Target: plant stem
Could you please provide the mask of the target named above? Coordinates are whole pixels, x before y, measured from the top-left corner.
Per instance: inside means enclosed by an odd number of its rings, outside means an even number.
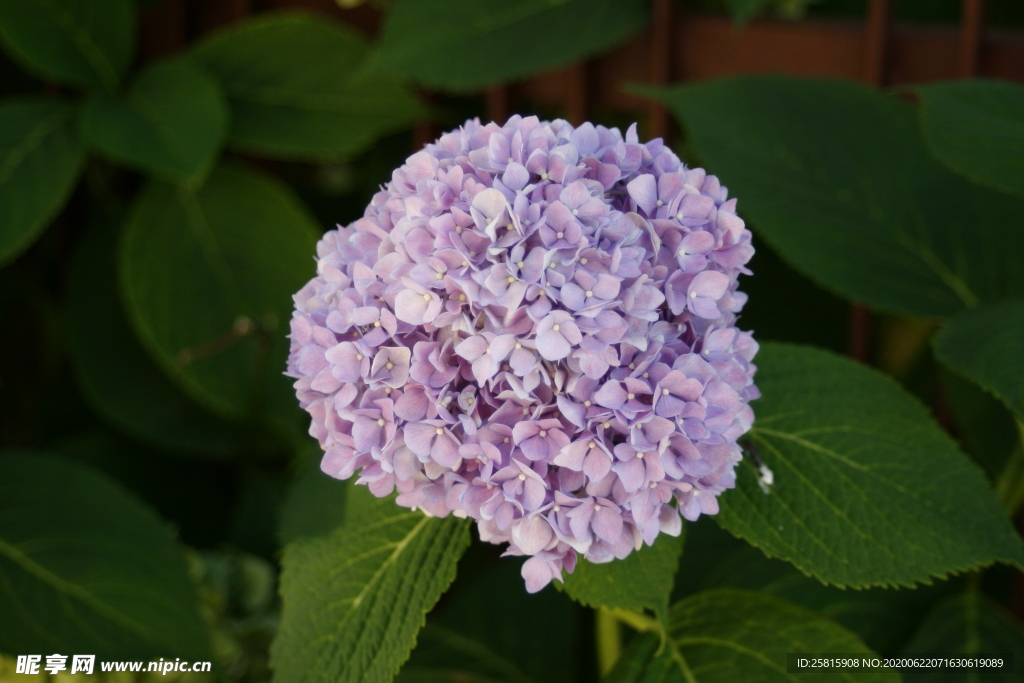
[[[611,617],[626,624],[637,631],[647,631],[659,634],[661,641],[661,646],[655,654],[659,656],[665,647],[670,648],[670,656],[679,668],[686,683],[697,683],[695,677],[689,667],[684,656],[676,645],[669,637],[661,622],[637,611],[618,609],[607,611]]]
[[[619,619],[606,608],[600,607],[596,609],[595,624],[598,666],[600,675],[603,679],[612,669],[621,656],[622,650],[622,637]]]
[[[663,632],[661,624],[655,619],[634,610],[615,609],[609,610],[602,608],[610,617],[625,624],[638,631],[650,631],[659,633]]]

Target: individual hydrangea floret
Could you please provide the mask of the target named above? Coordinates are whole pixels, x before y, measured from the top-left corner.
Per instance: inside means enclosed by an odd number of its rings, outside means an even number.
[[[732,486],[741,451],[736,442],[752,425],[756,342],[734,325],[746,299],[736,281],[754,252],[750,234],[717,177],[687,167],[658,139],[641,145],[633,125],[623,136],[618,129],[514,116],[503,126],[470,121],[410,157],[354,223],[326,233],[318,245],[317,276],[295,295],[288,368],[302,406],[312,417],[310,432],[325,450],[321,469],[335,478],[357,477],[378,497],[398,491],[396,503],[431,515],[473,517],[483,541],[508,545],[507,555],[530,556],[521,569],[530,593],[573,570],[580,554],[595,564],[624,558],[663,533],[679,535],[683,521],[718,512],[717,496]]]

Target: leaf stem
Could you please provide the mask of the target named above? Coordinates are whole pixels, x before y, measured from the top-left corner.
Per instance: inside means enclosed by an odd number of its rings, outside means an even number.
[[[634,610],[615,609],[607,611],[611,617],[626,624],[637,631],[647,631],[659,634],[661,641],[661,645],[656,655],[660,653],[665,646],[669,647],[672,660],[676,663],[680,670],[686,683],[696,683],[696,679],[689,667],[684,656],[675,643],[668,635],[662,622]]]
[[[612,670],[622,654],[622,637],[619,619],[605,608],[599,606],[595,612],[595,624],[598,666],[600,675],[603,679]]]
[[[610,617],[623,623],[638,631],[649,631],[663,634],[664,631],[660,623],[655,619],[634,610],[616,609],[609,610],[602,608]]]

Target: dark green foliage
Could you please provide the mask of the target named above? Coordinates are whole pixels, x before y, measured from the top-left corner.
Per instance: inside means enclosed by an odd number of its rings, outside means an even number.
[[[99,88],[111,90],[117,86],[133,56],[135,45],[135,7],[130,0],[6,0],[0,4],[0,33],[10,54],[28,70],[39,77],[89,89]]]
[[[6,263],[30,245],[46,225],[63,206],[78,179],[85,157],[84,149],[74,135],[73,108],[65,103],[49,100],[27,99],[7,100],[0,105],[0,227],[0,264]]]
[[[662,647],[662,639],[655,633],[644,633],[634,637],[613,670],[603,679],[605,683],[687,683],[687,678],[679,664],[673,657],[673,647]]]
[[[697,524],[704,529],[691,532],[690,537],[695,542],[686,546],[686,554],[710,559],[703,563],[703,577],[687,586],[685,591],[678,591],[675,598],[714,588],[733,588],[756,591],[783,599],[827,617],[859,636],[870,649],[884,653],[899,651],[933,602],[952,591],[952,583],[944,583],[910,589],[887,589],[851,590],[825,585],[820,580],[803,574],[789,563],[768,557],[760,550],[733,537],[711,519]],[[676,581],[681,584],[685,579],[681,571]]]
[[[291,391],[280,373],[285,361],[280,342],[292,305],[289,293],[296,291],[312,276],[308,266],[318,228],[287,188],[272,178],[240,166],[225,165],[217,169],[198,192],[154,181],[141,194],[126,225],[122,245],[121,278],[129,313],[144,342],[163,367],[191,396],[225,417],[243,417],[256,409],[260,391]]]
[[[915,89],[921,101],[920,114],[924,136],[935,156],[956,172],[978,183],[1024,198],[1024,87],[1009,82],[973,80],[931,84]]]
[[[667,619],[670,596],[672,592],[673,581],[683,546],[683,537],[673,537],[661,533],[654,545],[633,553],[624,560],[600,564],[580,560],[573,573],[565,578],[565,590],[574,600],[592,607],[620,608],[638,610],[651,609],[663,621]]]
[[[758,357],[758,384],[764,396],[757,403],[757,420],[750,436],[759,458],[773,471],[774,485],[762,491],[753,457],[747,457],[738,469],[736,490],[722,497],[718,521],[733,533],[827,583],[847,587],[908,586],[1000,561],[1024,567],[1024,547],[1005,517],[1004,510],[979,469],[959,452],[955,442],[937,427],[922,406],[887,377],[841,357],[808,347],[764,344]]]
[[[613,46],[643,28],[647,21],[648,2],[640,0],[421,0],[396,0],[389,14],[376,52],[369,66],[370,71],[397,74],[431,87],[457,91],[477,89],[493,83],[515,80],[534,73],[567,65]]]
[[[853,634],[814,613],[773,597],[739,590],[705,591],[672,606],[670,617],[669,637],[693,675],[704,681],[780,681],[790,679],[785,672],[787,652],[832,652],[871,653]],[[839,680],[864,681],[899,681],[893,672],[873,671],[838,675]],[[838,677],[830,671],[801,675],[804,680],[834,681]]]
[[[224,456],[238,447],[237,429],[202,410],[163,374],[137,340],[120,304],[120,294],[117,283],[116,223],[111,225],[102,214],[93,219],[77,250],[70,276],[67,329],[72,358],[82,391],[97,412],[128,434],[159,447],[206,456]]]
[[[580,659],[579,641],[590,634],[581,629],[580,613],[587,611],[572,602],[562,591],[546,590],[533,596],[526,593],[519,571],[522,562],[498,556],[496,547],[478,544],[466,553],[459,565],[459,579],[435,610],[430,613],[413,654],[396,679],[400,683],[459,680],[516,683],[587,680],[587,662]]]
[[[212,37],[196,47],[192,54],[219,79],[229,99],[233,119],[228,143],[237,149],[274,158],[318,160],[336,159],[360,152],[381,136],[406,127],[426,113],[414,94],[387,79],[364,79],[355,74],[369,52],[365,40],[349,28],[302,14],[269,14]]]
[[[90,102],[83,113],[82,132],[88,143],[115,161],[168,180],[198,187],[211,169],[227,133],[229,115],[224,95],[216,81],[189,60],[180,58],[156,63],[144,70],[124,97],[98,93]]]
[[[1013,416],[999,399],[964,377],[950,370],[943,370],[941,374],[940,387],[948,404],[955,434],[967,453],[979,463],[989,476],[990,481],[995,482],[1005,466],[1007,459],[1019,443],[1020,435]]]
[[[758,242],[756,253],[748,266],[755,275],[740,278],[740,288],[751,297],[744,307],[738,324],[741,328],[752,332],[757,339],[807,344],[823,347],[838,352],[845,352],[848,344],[849,310],[841,299],[816,285],[810,280],[791,268],[763,242]],[[808,309],[815,311],[814,316],[807,316]]]
[[[754,592],[722,589],[703,592],[674,604],[671,608],[667,641],[659,656],[654,656],[661,646],[650,636],[633,646],[628,653],[640,661],[623,661],[606,681],[610,682],[651,683],[752,681],[757,682],[792,681],[793,675],[787,673],[786,654],[800,652],[866,654],[872,653],[853,634],[819,615],[776,598]],[[851,673],[824,671],[801,673],[798,679],[812,681],[861,681],[896,682],[900,678],[892,670],[870,670]]]
[[[934,340],[935,351],[939,359],[953,370],[975,382],[1001,400],[1015,415],[1018,420],[1024,422],[1024,300],[1015,300],[967,311],[950,320]]]
[[[189,580],[181,551],[162,522],[146,507],[113,482],[74,463],[50,456],[6,454],[0,456],[0,593],[0,651],[18,653],[35,651],[93,653],[102,658],[175,656],[197,659],[209,657],[207,634],[200,619],[194,587]]]
[[[966,183],[932,158],[921,140],[911,105],[852,83],[771,76],[724,79],[660,90],[642,89],[667,103],[682,122],[696,151],[739,199],[739,210],[788,262],[834,292],[880,310],[925,317],[945,317],[977,304],[1024,291],[1024,277],[1019,266],[1024,257],[1024,240],[1008,240],[1002,227],[1024,212],[1024,204],[1003,194]]]
[[[281,544],[285,545],[301,537],[316,537],[328,534],[342,524],[349,485],[324,474],[317,463],[310,463],[303,472],[296,477],[286,494],[281,512],[278,533]],[[309,450],[316,450],[315,458],[320,455],[320,449],[314,444]]]
[[[213,677],[226,683],[457,683],[591,683],[618,657],[607,683],[791,682],[786,652],[1011,652],[1024,658],[1020,624],[1010,612],[1024,549],[1006,514],[1024,502],[1024,364],[1024,234],[1024,87],[994,80],[931,83],[895,97],[845,82],[771,77],[725,79],[647,90],[677,113],[686,139],[667,140],[689,162],[718,174],[753,230],[757,252],[740,287],[751,296],[737,323],[762,343],[755,380],[762,391],[735,488],[720,496],[721,513],[684,526],[684,539],[665,536],[621,561],[595,565],[581,559],[562,584],[528,595],[520,574],[523,558],[501,557],[501,547],[471,541],[470,520],[430,517],[319,471],[320,447],[284,371],[293,295],[315,274],[316,241],[325,227],[354,220],[411,149],[410,127],[448,129],[483,112],[483,90],[598,57],[649,24],[650,0],[392,0],[345,12],[365,33],[320,14],[272,11],[199,35],[224,19],[217,2],[161,4],[160,0],[0,0],[0,90],[0,342],[0,450],[0,478],[0,679],[20,653],[94,653],[107,661],[165,657],[213,660]],[[876,310],[871,358],[903,384],[823,350],[768,342],[796,342],[843,352],[849,347],[849,306],[840,296]],[[806,0],[708,0],[740,24],[760,14],[802,12]],[[625,129],[642,111],[607,111],[608,87],[591,82],[593,122]],[[1020,680],[973,670],[904,673],[905,681]],[[800,674],[800,681],[899,681],[896,671]],[[137,11],[148,35],[185,33],[185,43],[136,47]],[[511,111],[565,116],[565,110],[530,111],[531,87],[510,89]],[[924,400],[986,473],[970,462],[912,394]],[[949,0],[929,16],[959,12],[959,0]],[[922,0],[895,9],[924,17]],[[989,17],[1006,16],[1007,3],[994,0]]]
[[[908,653],[946,653],[951,656],[967,655],[1011,654],[1018,659],[1024,651],[1024,635],[1019,624],[1000,607],[978,593],[976,589],[970,589],[965,594],[952,597],[937,604],[922,622],[910,643],[903,650]],[[1020,680],[1019,669],[1012,672],[965,668],[936,671],[909,668],[903,671],[904,680],[910,683],[940,682],[944,683],[1012,681]]]

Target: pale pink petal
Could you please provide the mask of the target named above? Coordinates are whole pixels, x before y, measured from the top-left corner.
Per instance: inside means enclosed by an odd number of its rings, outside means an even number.
[[[652,215],[656,207],[657,197],[657,184],[654,176],[650,174],[645,174],[639,176],[627,184],[627,191],[630,196],[648,215]]]

